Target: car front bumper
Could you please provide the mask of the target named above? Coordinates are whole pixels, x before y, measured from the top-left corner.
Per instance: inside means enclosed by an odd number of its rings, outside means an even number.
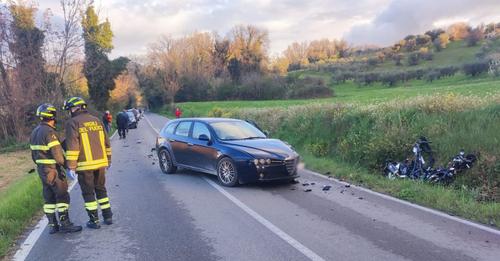
[[[298,158],[296,159],[292,159],[269,165],[263,166],[255,166],[252,162],[246,161],[237,162],[238,174],[239,174],[240,182],[245,183],[260,181],[288,180],[290,180],[298,177],[298,170],[297,168],[299,160]]]

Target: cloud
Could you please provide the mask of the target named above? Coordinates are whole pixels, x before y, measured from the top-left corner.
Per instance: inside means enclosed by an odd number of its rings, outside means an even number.
[[[182,36],[197,31],[217,32],[223,36],[234,26],[240,24],[253,24],[267,29],[271,40],[270,53],[279,53],[294,41],[308,41],[324,38],[345,38],[357,44],[389,44],[410,33],[422,32],[440,23],[459,18],[473,22],[482,21],[499,21],[500,5],[496,4],[497,0],[472,1],[468,0],[358,0],[198,0],[96,0],[96,5],[99,10],[101,18],[109,18],[114,34],[114,45],[113,56],[143,53],[147,50],[148,44],[158,39],[161,35]],[[55,16],[61,11],[57,7],[60,0],[40,0],[40,10],[50,6]]]
[[[473,24],[477,24],[483,22],[492,22],[500,20],[500,5],[498,0],[485,0],[481,1],[473,0],[424,0],[414,1],[408,0],[392,0],[372,21],[362,24],[353,26],[351,30],[344,35],[347,40],[356,44],[369,44],[386,45],[391,44],[409,34],[422,33],[434,27],[442,26],[446,26],[453,22],[460,21],[469,22]]]

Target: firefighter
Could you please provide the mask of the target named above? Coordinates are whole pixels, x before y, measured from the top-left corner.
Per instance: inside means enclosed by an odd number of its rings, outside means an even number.
[[[69,173],[76,173],[78,178],[89,219],[86,225],[90,228],[96,229],[100,228],[98,212],[98,207],[100,207],[105,224],[110,225],[113,223],[112,218],[112,213],[105,185],[105,172],[111,165],[111,149],[109,139],[103,125],[98,118],[88,113],[86,101],[79,97],[72,97],[65,101],[63,108],[71,113],[71,118],[65,123],[66,137],[66,163]]]
[[[45,202],[43,209],[48,219],[49,229],[49,233],[53,234],[57,232],[69,233],[81,231],[83,227],[73,225],[70,220],[68,211],[70,200],[67,181],[61,168],[64,167],[64,153],[55,128],[56,120],[56,108],[50,104],[46,103],[41,105],[37,108],[36,115],[40,120],[40,124],[33,130],[30,140],[30,146],[32,153],[32,159],[37,165],[38,174],[41,179],[43,188],[43,195]],[[56,213],[58,213],[59,219],[59,224],[57,220]]]

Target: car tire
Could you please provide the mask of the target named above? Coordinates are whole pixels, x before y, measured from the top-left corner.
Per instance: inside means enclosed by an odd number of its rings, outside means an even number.
[[[159,164],[161,169],[163,173],[168,174],[173,174],[177,171],[177,167],[173,164],[173,161],[171,156],[168,150],[164,149],[161,149],[159,153],[158,152]]]
[[[237,169],[235,164],[233,160],[227,157],[220,159],[217,165],[217,176],[219,180],[219,181],[223,186],[232,187],[237,186],[239,183],[239,179]]]

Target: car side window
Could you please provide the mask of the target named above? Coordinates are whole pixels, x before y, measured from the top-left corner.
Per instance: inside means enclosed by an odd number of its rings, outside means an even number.
[[[193,127],[192,138],[197,139],[199,139],[200,135],[204,134],[210,139],[211,139],[211,135],[209,130],[207,126],[204,124],[200,122],[195,122]]]
[[[173,124],[169,124],[163,129],[162,133],[165,135],[171,135],[173,134],[175,129],[177,125],[177,123],[171,123]]]
[[[191,126],[191,122],[187,121],[188,122],[183,122],[179,123],[175,131],[175,135],[186,137],[190,136],[189,135],[189,131]]]

